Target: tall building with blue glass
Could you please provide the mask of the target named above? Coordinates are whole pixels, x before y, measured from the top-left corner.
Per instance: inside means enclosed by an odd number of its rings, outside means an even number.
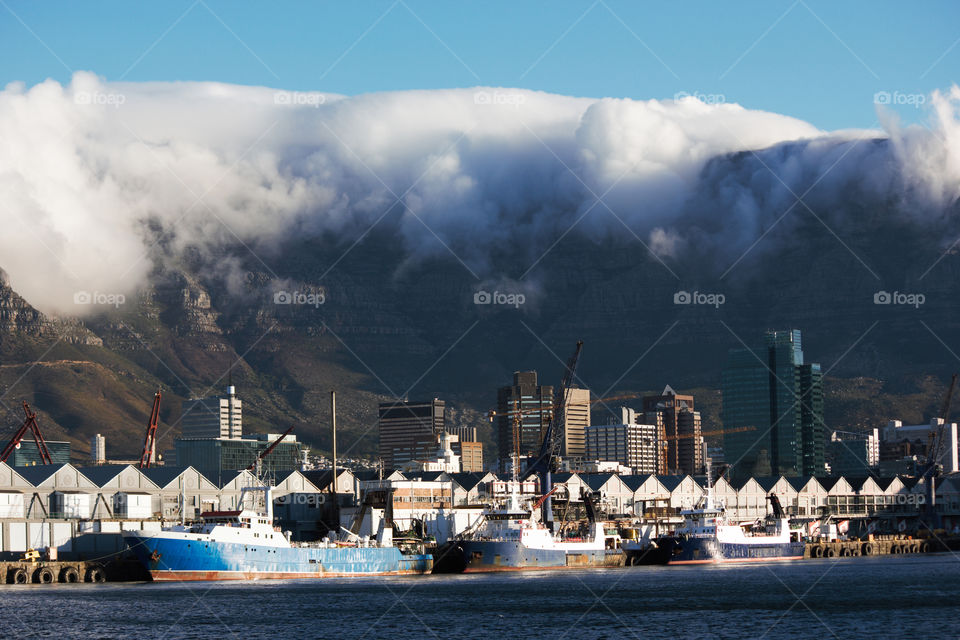
[[[726,459],[732,466],[732,472],[736,477],[778,475],[825,475],[824,458],[823,384],[820,364],[804,363],[800,330],[766,331],[762,347],[755,349],[735,349],[730,351],[723,374],[722,387],[723,395],[722,416],[725,431],[724,450]]]

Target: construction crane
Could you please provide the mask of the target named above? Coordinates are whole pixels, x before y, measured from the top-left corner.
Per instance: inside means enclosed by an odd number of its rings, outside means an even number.
[[[161,390],[156,392],[147,426],[144,445],[139,464],[139,469],[150,468],[151,462],[155,448],[156,440],[156,432],[158,424],[160,403],[161,399]]]
[[[523,416],[528,415],[544,413],[550,413],[552,416],[552,407],[546,408],[541,406],[523,409],[519,408],[519,401],[514,399],[512,409],[506,412],[508,418],[512,416],[513,439],[515,447],[514,454],[518,462],[520,458],[521,438],[521,428]],[[602,398],[596,398],[589,400],[589,404],[614,402],[635,399],[641,396],[638,394],[623,394]],[[496,410],[490,410],[487,415],[490,422],[500,415]]]
[[[939,424],[934,432],[932,429],[931,440],[927,452],[927,458],[919,476],[924,483],[925,491],[925,518],[927,527],[932,530],[939,528],[939,515],[936,509],[936,481],[941,472],[939,463],[943,453],[945,442],[945,431],[950,411],[952,397],[958,381],[958,374],[954,373],[942,403],[939,415]]]
[[[542,490],[547,496],[543,506],[543,519],[551,530],[553,526],[552,502],[550,496],[552,489],[551,471],[563,440],[565,415],[570,389],[573,384],[579,359],[583,345],[583,341],[578,341],[573,354],[566,364],[564,375],[560,386],[555,389],[551,419],[544,434],[537,457],[530,462],[520,478],[521,482],[535,474],[539,474],[542,480],[541,485]]]
[[[291,426],[281,435],[274,441],[263,451],[259,454],[253,463],[246,468],[247,471],[252,471],[256,468],[257,464],[273,451],[284,439],[288,435],[294,430],[294,426]]]
[[[661,439],[667,441],[671,441],[699,436],[703,437],[717,435],[722,435],[756,430],[756,427],[752,426],[746,426],[727,429],[722,429],[706,431],[703,431],[698,434],[694,433],[688,433],[675,435],[665,436]]]
[[[15,449],[19,448],[22,440],[29,429],[36,444],[42,464],[52,464],[52,459],[41,432],[36,417],[36,413],[32,412],[27,402],[23,401],[23,409],[26,417],[23,424],[6,446],[0,456],[0,462],[6,462]]]

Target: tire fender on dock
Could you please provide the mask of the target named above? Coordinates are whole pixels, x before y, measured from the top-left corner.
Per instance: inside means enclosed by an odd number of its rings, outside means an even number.
[[[86,575],[86,581],[93,583],[102,583],[106,582],[106,576],[102,568],[98,567],[92,567],[87,570]]]
[[[56,581],[56,577],[52,569],[48,567],[43,567],[36,571],[35,578],[35,582],[42,584],[50,584]]]
[[[817,545],[811,548],[811,554],[813,558],[819,558],[823,557],[824,553],[824,549],[823,545]]]
[[[825,553],[825,557],[832,558],[836,557],[837,554],[836,549],[832,548],[834,547],[830,547],[826,549]]]
[[[862,545],[862,554],[865,556],[870,556],[874,554],[875,550],[873,543],[867,542]]]
[[[65,583],[76,583],[80,581],[79,571],[73,567],[68,566],[64,568],[61,572],[60,577],[60,582]]]

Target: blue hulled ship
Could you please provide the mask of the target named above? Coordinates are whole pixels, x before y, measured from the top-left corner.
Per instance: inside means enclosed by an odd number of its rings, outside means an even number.
[[[159,531],[130,531],[123,534],[124,539],[155,581],[182,580],[239,580],[320,578],[325,577],[399,575],[428,573],[432,567],[432,556],[428,554],[406,554],[389,543],[389,529],[385,529],[385,537],[377,542],[359,539],[354,542],[324,541],[313,543],[292,543],[273,523],[269,488],[244,489],[262,491],[265,495],[266,515],[250,509],[208,512],[202,515],[201,522],[191,526],[178,526]]]
[[[773,507],[773,516],[765,521],[745,525],[730,523],[726,520],[723,506],[714,504],[711,487],[707,491],[699,508],[681,511],[685,522],[670,535],[658,537],[650,544],[624,542],[629,564],[698,564],[732,562],[793,560],[803,558],[804,546],[800,530],[790,530],[789,520],[775,495],[767,496]]]
[[[586,531],[557,534],[534,517],[540,504],[528,508],[521,505],[516,478],[509,485],[511,494],[502,508],[488,509],[473,528],[441,547],[436,555],[434,573],[460,573],[622,566],[625,559],[619,545],[619,534],[607,535],[603,526],[592,517]]]

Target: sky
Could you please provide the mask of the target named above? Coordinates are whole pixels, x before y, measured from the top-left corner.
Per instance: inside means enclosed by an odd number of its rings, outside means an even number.
[[[108,1],[94,3],[0,0],[0,85],[21,81],[30,87],[50,77],[64,84],[79,70],[91,71],[108,81],[210,81],[352,95],[393,90],[477,87],[515,87],[590,98],[666,99],[693,94],[708,102],[733,102],[806,120],[822,130],[877,127],[876,100],[892,105],[905,123],[923,122],[928,93],[955,84],[960,63],[960,3],[954,1],[913,3],[788,1],[651,3],[610,0],[575,2],[537,0],[474,3],[397,0],[369,2],[252,2],[207,0],[175,0],[151,3]]]

